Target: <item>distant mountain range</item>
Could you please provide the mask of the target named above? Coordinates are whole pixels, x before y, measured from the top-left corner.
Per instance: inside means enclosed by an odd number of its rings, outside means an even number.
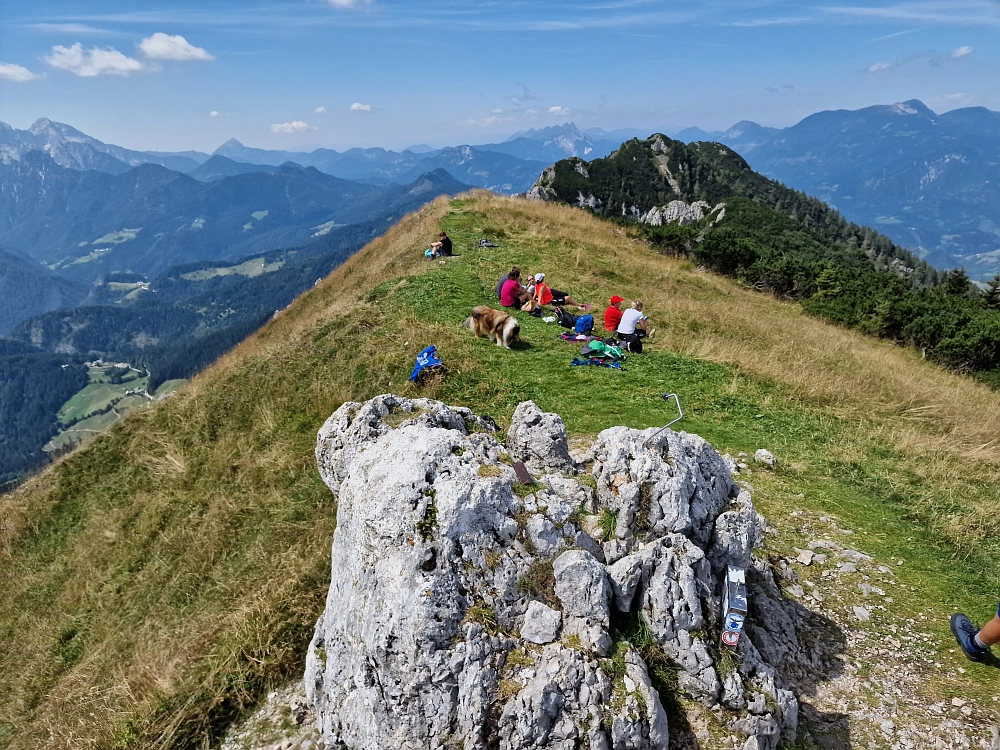
[[[987,280],[1000,271],[1000,113],[980,107],[962,108],[938,115],[917,99],[892,105],[819,112],[791,127],[778,130],[743,121],[725,132],[707,133],[694,128],[675,134],[678,141],[719,141],[740,152],[757,171],[829,203],[854,222],[875,227],[938,268],[964,267],[972,278]]]
[[[447,174],[433,169],[430,177],[407,175],[409,184],[381,188],[339,178],[295,164],[222,176],[243,169],[234,162],[215,157],[194,170],[199,179],[153,164],[143,164],[119,174],[65,168],[41,151],[27,151],[19,159],[0,163],[0,245],[15,249],[69,278],[88,282],[107,272],[124,271],[152,274],[174,265],[205,260],[226,260],[269,249],[301,243],[337,227],[383,217],[394,220],[401,206],[415,206],[429,199],[428,183],[434,195],[469,188]]]
[[[356,219],[353,201],[392,185],[412,183],[424,174],[441,168],[461,183],[510,194],[526,191],[546,166],[567,157],[602,158],[644,131],[581,129],[572,123],[518,132],[501,142],[440,148],[421,145],[399,152],[378,148],[298,152],[250,148],[232,138],[210,154],[193,151],[176,153],[131,150],[104,143],[67,125],[41,118],[25,131],[0,124],[0,183],[0,244],[17,249],[74,278],[88,280],[107,270],[137,269],[135,255],[164,256],[165,265],[207,257],[228,258],[302,240],[330,222],[347,224]],[[674,135],[680,142],[718,141],[741,153],[757,171],[828,202],[854,222],[874,226],[937,268],[964,266],[972,277],[984,281],[1000,271],[1000,182],[994,178],[1000,159],[1000,113],[981,108],[963,108],[939,115],[915,100],[893,105],[816,113],[790,128],[776,129],[745,120],[724,131],[684,130]],[[74,210],[100,194],[101,204],[78,216]],[[42,172],[52,179],[44,197],[36,194]],[[30,187],[13,192],[7,187],[22,180]],[[133,240],[120,233],[140,228]],[[350,187],[326,178],[350,181]],[[20,209],[10,208],[15,195]]]

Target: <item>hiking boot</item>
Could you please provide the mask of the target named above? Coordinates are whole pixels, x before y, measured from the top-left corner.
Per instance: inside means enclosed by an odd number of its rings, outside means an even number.
[[[978,633],[978,629],[964,613],[955,613],[950,620],[950,628],[963,652],[969,660],[976,662],[983,662],[989,653],[989,649],[981,649],[974,643],[974,636]]]

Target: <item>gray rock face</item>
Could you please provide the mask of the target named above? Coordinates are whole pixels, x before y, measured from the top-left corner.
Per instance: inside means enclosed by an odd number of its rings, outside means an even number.
[[[544,413],[531,400],[520,404],[515,410],[508,433],[508,447],[516,460],[524,462],[529,469],[536,472],[543,472],[547,470],[570,471],[574,470],[574,462],[569,453],[565,424],[559,415],[551,413]]]
[[[619,427],[601,433],[593,447],[596,492],[561,472],[574,472],[562,421],[528,402],[518,406],[509,434],[509,453],[469,410],[385,394],[364,404],[345,404],[322,426],[316,450],[321,476],[338,495],[338,523],[333,542],[331,583],[327,603],[308,651],[305,687],[324,742],[357,750],[418,749],[460,745],[466,750],[574,749],[635,750],[667,747],[669,734],[662,703],[641,655],[627,643],[612,640],[614,618],[643,618],[660,649],[679,666],[678,685],[705,704],[750,711],[735,728],[770,750],[782,736],[793,736],[798,706],[762,653],[779,660],[795,647],[794,617],[781,611],[781,595],[762,562],[750,572],[766,589],[758,605],[771,621],[741,639],[738,671],[719,676],[705,638],[718,638],[720,575],[727,565],[751,560],[751,549],[761,526],[748,493],[739,491],[720,456],[699,437],[669,431],[645,444],[652,434]],[[512,458],[527,461],[544,488],[522,499],[513,492]],[[602,547],[579,528],[595,529],[598,514],[610,510],[617,515],[616,539]]]
[[[606,570],[590,553],[582,550],[573,550],[562,553],[553,564],[555,583],[555,593],[562,604],[565,617],[564,631],[579,636],[582,646],[602,656],[606,655],[613,642],[608,632],[610,624],[609,604],[611,589]]]

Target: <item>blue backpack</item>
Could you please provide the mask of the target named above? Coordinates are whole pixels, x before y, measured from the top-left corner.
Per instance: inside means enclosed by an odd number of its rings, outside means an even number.
[[[577,334],[589,335],[592,331],[594,326],[594,315],[586,314],[578,317],[575,324],[574,331]]]

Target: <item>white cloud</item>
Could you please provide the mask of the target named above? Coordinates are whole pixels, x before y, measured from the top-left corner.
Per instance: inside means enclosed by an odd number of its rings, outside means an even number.
[[[24,67],[19,65],[7,63],[0,63],[0,80],[15,82],[25,82],[34,80],[40,77]]]
[[[351,9],[360,8],[372,4],[373,0],[326,0],[328,4],[334,7],[344,9]]]
[[[273,133],[291,134],[315,131],[315,128],[302,121],[287,122],[289,123],[272,124],[271,129]]]
[[[893,69],[896,67],[893,63],[885,62],[880,62],[872,65],[868,67],[867,71],[870,73],[875,73],[879,72]]]
[[[350,111],[361,111],[368,112],[372,110],[371,104],[356,103],[351,104]]]
[[[322,114],[327,112],[326,108],[322,106],[315,108],[314,112],[318,114]]]
[[[548,113],[552,115],[562,116],[569,115],[571,111],[567,108],[562,106],[553,106],[548,109]]]
[[[85,51],[80,43],[76,43],[69,47],[59,45],[53,46],[51,54],[43,59],[54,68],[66,70],[80,77],[93,77],[101,75],[118,75],[125,76],[131,73],[142,71],[145,67],[142,62],[128,57],[113,48],[93,48]]]
[[[161,32],[157,32],[141,41],[139,46],[144,55],[150,59],[180,61],[209,61],[215,58],[204,49],[192,45],[181,35],[172,36]]]
[[[217,111],[212,110],[209,114],[210,117],[216,117],[220,116],[220,113]]]
[[[970,55],[974,53],[974,48],[970,46],[961,46],[955,50],[951,53],[950,58],[956,60],[961,59]]]

